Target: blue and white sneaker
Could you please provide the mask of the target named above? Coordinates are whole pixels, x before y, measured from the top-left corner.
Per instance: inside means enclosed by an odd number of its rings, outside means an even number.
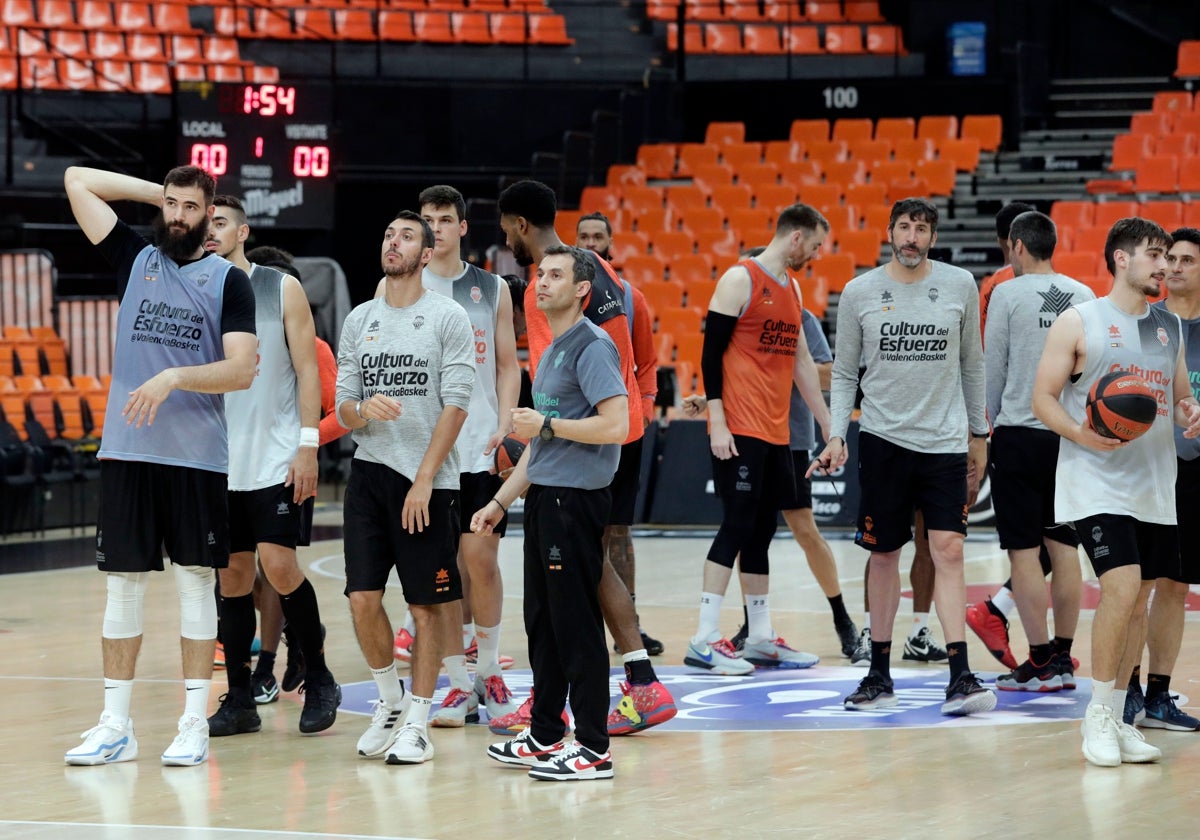
[[[1144,708],[1144,717],[1138,725],[1144,728],[1154,728],[1175,731],[1200,731],[1200,719],[1187,714],[1178,708],[1175,702],[1178,696],[1167,693],[1161,693],[1153,697],[1146,698]]]
[[[181,716],[178,726],[178,734],[166,751],[161,756],[162,764],[168,766],[191,766],[200,764],[206,761],[209,755],[209,728],[206,718],[194,715]]]
[[[121,720],[105,712],[100,717],[98,724],[79,736],[84,740],[81,744],[65,753],[65,764],[88,766],[135,760],[137,756],[138,746],[131,719]]]
[[[1145,707],[1145,696],[1139,683],[1130,683],[1127,692],[1123,711],[1122,722],[1128,725],[1140,724],[1146,716]]]
[[[787,645],[782,636],[772,640],[765,640],[754,642],[747,641],[742,652],[742,658],[757,666],[787,669],[802,669],[811,667],[819,663],[819,657],[813,654],[796,650]]]
[[[722,638],[698,645],[694,642],[690,642],[683,664],[707,670],[718,675],[737,676],[750,675],[754,670],[754,665],[740,656],[727,639]]]

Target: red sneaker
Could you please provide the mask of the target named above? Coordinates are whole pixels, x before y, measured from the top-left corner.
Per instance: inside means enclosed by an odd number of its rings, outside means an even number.
[[[966,612],[966,623],[976,634],[994,657],[1011,670],[1016,670],[1018,664],[1010,648],[1007,619],[992,610],[989,598],[987,602],[968,605]]]
[[[223,644],[219,641],[217,641],[215,647],[213,665],[214,669],[224,669],[226,666],[225,654]]]
[[[621,684],[623,696],[608,717],[607,726],[609,735],[613,736],[626,735],[641,731],[665,722],[676,716],[677,710],[672,696],[661,682],[656,681],[645,685],[630,685],[627,681]]]
[[[411,662],[412,656],[412,647],[414,640],[413,636],[406,628],[402,627],[397,633],[394,642],[394,657],[404,662]]]
[[[533,692],[531,688],[530,694],[517,710],[508,714],[489,720],[489,730],[496,734],[513,736],[529,728],[531,724],[531,714],[533,698]],[[565,709],[562,714],[562,718],[565,728],[570,730],[570,722]]]

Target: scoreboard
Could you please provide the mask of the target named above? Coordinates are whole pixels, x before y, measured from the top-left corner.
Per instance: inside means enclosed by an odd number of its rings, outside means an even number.
[[[336,158],[332,122],[332,92],[329,86],[241,83],[180,82],[177,103],[178,124],[177,143],[178,161],[202,167],[216,177],[218,193],[234,194],[243,201],[250,226],[304,229],[332,229]]]

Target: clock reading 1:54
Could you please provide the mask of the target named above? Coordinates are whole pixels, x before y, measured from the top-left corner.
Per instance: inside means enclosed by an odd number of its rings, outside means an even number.
[[[270,117],[279,114],[291,115],[295,112],[296,92],[295,87],[288,87],[271,84],[244,86],[242,111],[246,114],[256,113],[263,117]]]

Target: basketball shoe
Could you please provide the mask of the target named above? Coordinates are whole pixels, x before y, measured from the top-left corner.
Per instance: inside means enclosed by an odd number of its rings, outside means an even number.
[[[1144,728],[1154,728],[1175,731],[1195,731],[1200,730],[1200,719],[1187,714],[1178,708],[1175,702],[1178,696],[1163,692],[1146,699],[1144,707],[1144,717],[1139,725]]]
[[[1008,691],[1052,692],[1059,691],[1064,687],[1060,670],[1060,663],[1056,658],[1053,658],[1043,665],[1035,665],[1028,659],[1010,673],[997,676],[995,683],[998,689]]]
[[[734,676],[748,675],[754,672],[754,665],[740,656],[727,639],[721,638],[698,645],[690,641],[684,661],[685,665],[708,670],[716,674]]]
[[[424,763],[434,757],[434,748],[425,727],[421,725],[409,723],[401,727],[393,744],[386,754],[386,763],[390,765]]]
[[[613,775],[611,753],[607,751],[602,754],[593,751],[576,741],[572,741],[543,761],[531,767],[528,774],[532,779],[550,781],[567,781],[605,779],[611,779]]]
[[[856,690],[844,700],[844,707],[848,710],[868,710],[876,708],[884,708],[893,707],[898,703],[894,690],[894,683],[890,680],[886,679],[874,671],[869,671],[865,677],[861,680]]]
[[[441,705],[431,716],[430,722],[432,726],[442,728],[457,728],[462,727],[467,723],[477,723],[479,719],[479,695],[473,690],[464,690],[457,688],[451,688]]]
[[[860,667],[869,667],[871,662],[871,633],[869,627],[864,627],[859,636],[857,646],[850,656],[850,665]]]
[[[138,746],[131,718],[122,720],[104,712],[100,717],[97,725],[81,734],[82,744],[65,752],[65,764],[70,765],[97,765],[135,760],[138,753]]]
[[[858,646],[859,630],[852,620],[845,624],[840,624],[835,620],[834,625],[836,633],[838,637],[842,656],[847,658],[852,657]]]
[[[1015,670],[1018,666],[1010,646],[1007,618],[993,605],[989,597],[983,604],[970,604],[966,610],[966,623],[978,636],[992,655],[1009,669]]]
[[[1055,655],[1053,662],[1057,669],[1059,674],[1063,689],[1071,690],[1076,687],[1074,672],[1077,665],[1076,661],[1068,654],[1063,651]]]
[[[997,700],[995,693],[984,687],[975,675],[965,670],[946,690],[946,701],[941,708],[942,715],[961,716],[990,711],[995,708]]]
[[[1117,732],[1117,723],[1113,716],[1113,711],[1110,707],[1099,705],[1089,705],[1086,710],[1084,719],[1081,723],[1082,753],[1087,761],[1097,766],[1110,767],[1119,766],[1122,762],[1121,749]]]
[[[397,631],[394,641],[394,655],[395,659],[405,662],[411,662],[414,637],[406,628],[402,627]]]
[[[1128,687],[1123,712],[1122,722],[1128,725],[1140,724],[1146,716],[1145,705],[1145,697],[1140,682],[1131,682]]]
[[[531,713],[533,698],[532,688],[529,695],[515,712],[495,718],[489,718],[489,730],[495,734],[514,736],[528,729],[531,724]],[[570,722],[565,708],[562,714],[565,732],[570,729]]]
[[[255,672],[251,676],[251,691],[256,705],[265,705],[277,701],[280,691],[280,686],[272,672]]]
[[[360,756],[367,758],[381,757],[391,748],[400,732],[400,723],[405,715],[411,702],[409,695],[405,692],[400,702],[394,705],[390,705],[382,700],[371,701],[374,708],[371,723],[357,742],[357,751]]]
[[[342,697],[341,689],[330,672],[326,671],[321,675],[308,679],[302,689],[304,694],[304,705],[299,722],[299,731],[304,734],[312,734],[326,730],[334,724]]]
[[[485,676],[482,672],[477,672],[474,685],[474,692],[483,703],[490,719],[503,717],[516,711],[518,707],[513,701],[513,696],[502,676],[498,673]]]
[[[205,762],[209,755],[209,728],[205,719],[196,715],[186,715],[180,718],[177,736],[161,757],[162,764],[169,766],[191,766]]]
[[[922,662],[940,662],[948,660],[948,654],[945,649],[938,646],[928,627],[923,627],[914,635],[909,636],[906,640],[902,656],[903,660]]]
[[[729,639],[730,643],[734,650],[741,652],[744,648],[748,635],[748,625],[744,621],[734,636]]]
[[[220,697],[220,707],[207,721],[210,737],[223,737],[246,733],[253,733],[261,730],[261,719],[256,710],[255,700],[247,690],[231,687],[228,692]]]
[[[1117,738],[1122,763],[1154,763],[1163,757],[1160,749],[1146,742],[1145,738],[1136,727],[1121,722],[1116,722]]]
[[[627,735],[647,729],[665,722],[676,716],[677,709],[670,694],[661,682],[656,681],[648,684],[632,685],[626,681],[621,683],[622,697],[608,717],[607,728],[610,736]]]
[[[283,637],[288,650],[287,662],[281,684],[281,690],[285,692],[297,691],[304,682],[307,674],[306,665],[301,647],[286,623],[283,629]],[[321,623],[321,638],[323,643],[326,637],[326,626]]]
[[[541,745],[532,736],[531,731],[527,728],[518,733],[515,737],[507,741],[490,745],[487,749],[488,756],[502,763],[532,767],[546,760],[563,748],[564,744],[560,741],[551,745]]]
[[[469,668],[478,666],[478,645],[476,637],[472,637],[470,644],[464,651]],[[507,655],[499,654],[497,659],[502,670],[509,670],[514,666],[515,662],[514,658]]]
[[[756,666],[785,669],[803,669],[811,667],[819,662],[818,656],[793,649],[780,636],[772,640],[765,640],[754,642],[747,641],[742,652],[742,658]]]

